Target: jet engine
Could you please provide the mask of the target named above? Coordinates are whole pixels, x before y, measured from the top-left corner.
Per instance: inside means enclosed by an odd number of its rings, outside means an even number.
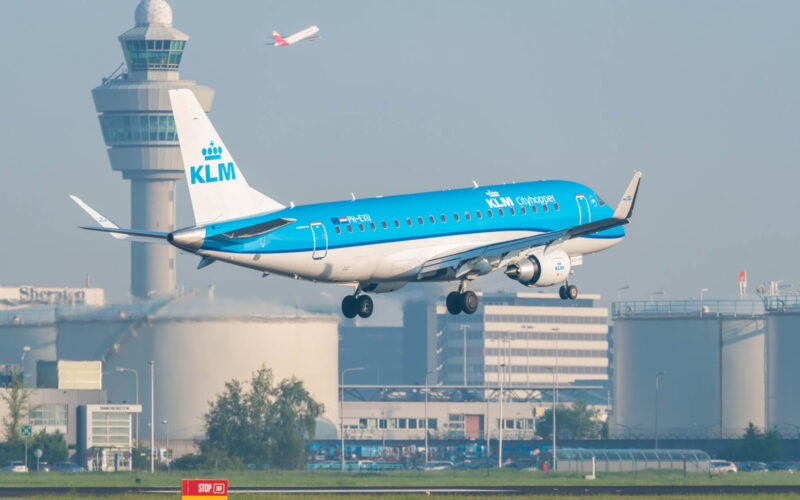
[[[532,255],[514,264],[508,266],[505,272],[510,278],[518,281],[526,286],[531,286],[544,287],[563,282],[567,279],[571,268],[570,258],[568,254],[562,250],[555,250],[543,256]]]

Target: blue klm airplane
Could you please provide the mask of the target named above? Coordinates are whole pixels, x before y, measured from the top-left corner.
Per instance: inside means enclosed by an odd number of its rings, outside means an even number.
[[[167,233],[120,228],[77,198],[71,197],[102,226],[83,228],[111,233],[115,238],[167,243],[201,257],[198,269],[219,261],[296,279],[353,285],[355,291],[342,300],[342,312],[347,318],[371,316],[374,303],[368,294],[395,291],[409,282],[458,281],[458,289],[447,296],[446,305],[450,314],[473,313],[478,309],[478,296],[466,288],[469,281],[497,270],[526,286],[544,287],[561,284],[559,291],[562,300],[578,298],[578,289],[567,280],[584,255],[605,250],[621,242],[625,235],[623,227],[630,220],[642,173],[636,171],[616,209],[612,209],[589,187],[570,181],[541,181],[423,193],[287,207],[251,188],[192,92],[186,89],[169,91],[196,225]]]

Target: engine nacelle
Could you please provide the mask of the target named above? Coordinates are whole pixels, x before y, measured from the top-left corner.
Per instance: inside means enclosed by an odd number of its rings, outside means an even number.
[[[511,265],[506,269],[505,274],[514,279],[527,286],[532,286],[543,287],[552,285],[563,282],[567,279],[571,268],[570,256],[562,250],[556,250],[544,256],[531,256],[516,263]]]

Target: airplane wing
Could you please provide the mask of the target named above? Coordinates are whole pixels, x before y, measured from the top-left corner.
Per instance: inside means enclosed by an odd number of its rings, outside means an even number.
[[[147,242],[149,243],[158,242],[159,239],[166,243],[167,233],[154,232],[150,231],[122,229],[110,220],[92,208],[75,195],[70,195],[70,198],[92,217],[102,227],[80,227],[83,229],[110,233],[115,239],[128,239],[132,241]]]
[[[485,245],[437,257],[424,263],[418,274],[419,280],[438,276],[443,270],[454,269],[456,279],[466,277],[472,273],[485,274],[508,263],[535,247],[545,246],[545,251],[568,240],[620,226],[628,223],[632,213],[641,177],[641,172],[636,171],[612,217],[555,231],[495,244]]]

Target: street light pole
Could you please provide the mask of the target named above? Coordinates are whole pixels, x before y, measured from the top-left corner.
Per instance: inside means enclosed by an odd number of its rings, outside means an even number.
[[[504,374],[506,365],[504,363],[500,365],[501,370],[500,375],[500,384],[499,407],[499,435],[498,458],[498,467],[502,469],[503,452],[502,452],[504,428],[503,413],[503,401],[504,395],[503,391],[504,387]]]
[[[659,435],[658,434],[659,431],[658,426],[658,410],[659,396],[660,386],[659,381],[661,376],[667,373],[666,371],[660,371],[656,374],[655,381],[655,443],[655,449],[658,450],[659,446],[658,439]]]
[[[625,285],[623,286],[618,288],[617,291],[617,301],[620,302],[622,297],[622,292],[631,288],[631,286],[629,285]]]
[[[381,416],[384,421],[384,427],[382,433],[381,457],[381,473],[385,472],[385,438],[386,430],[388,426],[388,421],[385,416],[385,412],[381,410]]]
[[[135,388],[136,392],[135,399],[135,404],[139,406],[139,380],[138,371],[134,369],[125,368],[121,367],[117,367],[115,371],[122,372],[129,372],[135,374]],[[136,442],[138,447],[140,435],[139,424],[139,411],[135,414]]]
[[[424,415],[424,430],[425,434],[424,438],[425,442],[425,463],[427,464],[429,460],[428,437],[428,401],[429,385],[428,376],[436,371],[427,371],[425,378],[425,386],[424,390],[425,394]]]
[[[154,473],[155,467],[155,460],[154,456],[155,452],[154,441],[154,367],[155,361],[150,359],[149,363],[150,369],[151,391],[151,399],[150,404],[151,404],[150,427],[150,468],[151,473]]]
[[[553,470],[557,472],[557,467],[558,463],[556,459],[556,412],[558,396],[557,388],[558,368],[558,338],[559,328],[556,327],[552,329],[554,334],[555,348],[554,350],[555,354],[555,361],[553,369]]]
[[[469,324],[462,324],[460,327],[462,331],[463,335],[463,384],[466,388],[467,384],[467,331],[469,328]]]
[[[344,472],[345,470],[345,437],[343,425],[343,413],[344,387],[344,377],[345,373],[357,371],[364,370],[364,367],[358,367],[356,368],[348,368],[343,370],[341,374],[340,391],[340,423],[341,445],[341,471]]]
[[[166,427],[166,440],[165,457],[167,464],[169,473],[171,464],[170,459],[171,455],[169,451],[169,423],[167,419],[162,420],[162,422]]]

